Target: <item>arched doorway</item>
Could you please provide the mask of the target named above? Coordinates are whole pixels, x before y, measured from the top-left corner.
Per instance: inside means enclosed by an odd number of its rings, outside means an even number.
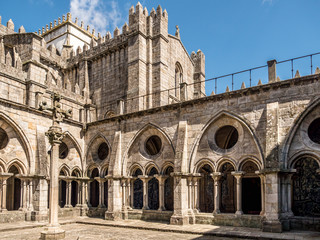
[[[246,173],[243,175],[242,182],[242,209],[244,214],[250,214],[259,215],[261,211],[261,178],[254,173],[259,169],[255,163],[248,161],[243,165],[242,170]]]
[[[174,167],[169,166],[164,173],[164,174],[168,176],[164,183],[164,201],[165,209],[169,211],[173,211],[174,201],[173,203],[174,195],[174,180],[172,176],[170,174],[174,171],[173,168]]]
[[[234,213],[236,210],[236,199],[235,201],[236,193],[236,186],[235,179],[231,172],[234,171],[234,167],[229,163],[224,163],[221,168],[222,177],[221,178],[221,189],[220,194],[221,192],[221,198],[220,211],[223,213]]]
[[[66,204],[66,190],[67,188],[66,181],[62,179],[60,179],[59,184],[59,205],[62,209]],[[62,169],[59,174],[61,176],[66,176],[65,172]]]
[[[151,210],[158,210],[159,208],[159,181],[154,177],[148,181],[148,208]],[[153,167],[150,171],[148,175],[149,176],[153,176],[157,174],[159,174],[158,173],[157,169]]]
[[[92,170],[90,178],[93,181],[90,184],[90,203],[92,207],[98,207],[99,203],[99,182],[93,178],[98,177],[99,177],[99,172],[97,168],[96,168]]]
[[[317,169],[319,169],[319,164],[312,158],[308,156],[299,159],[295,162],[294,167],[296,171],[292,178],[292,189],[293,195],[292,210],[295,216],[320,217],[320,175],[317,173]]]
[[[142,171],[140,169],[136,169],[134,173],[133,172],[133,177],[137,177],[136,178],[133,183],[133,208],[136,209],[142,209],[143,205],[143,183],[141,179],[137,178],[139,175],[143,175]]]
[[[7,184],[7,194],[6,199],[7,209],[8,211],[17,210],[20,208],[21,202],[21,180],[16,177],[17,174],[19,174],[19,171],[17,167],[13,165],[14,166],[11,166],[8,172],[11,173],[15,174],[9,178],[8,177]]]
[[[212,177],[210,175],[213,171],[211,167],[207,164],[206,164],[198,171],[202,175],[199,181],[199,208],[200,212],[212,213],[214,209],[214,185]]]
[[[71,204],[74,208],[78,203],[79,189],[79,185],[77,181],[75,180],[74,179],[71,183]],[[72,176],[75,177],[79,177],[80,175],[81,174],[77,171],[75,169],[72,173]]]

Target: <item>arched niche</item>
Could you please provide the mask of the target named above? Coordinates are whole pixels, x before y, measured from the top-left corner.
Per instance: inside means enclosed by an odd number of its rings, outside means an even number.
[[[131,166],[135,164],[139,164],[145,168],[151,162],[155,164],[158,167],[164,166],[166,162],[170,162],[174,159],[175,155],[174,149],[171,140],[164,130],[155,125],[151,124],[147,124],[141,129],[135,135],[129,143],[126,151],[123,158],[122,163],[122,171],[125,176],[129,171]],[[151,137],[156,137],[156,139],[160,139],[160,141],[154,141],[150,144],[156,144],[160,142],[161,146],[154,147],[154,149],[158,149],[158,151],[153,152],[151,147],[151,152],[146,149],[149,146],[145,144],[147,144]]]
[[[191,150],[191,159],[189,163],[189,168],[190,172],[197,172],[197,163],[205,158],[210,159],[216,166],[219,160],[226,157],[235,160],[235,170],[240,163],[241,159],[251,157],[258,160],[262,167],[264,164],[262,159],[264,159],[262,149],[254,132],[250,126],[245,120],[233,113],[225,111],[221,111],[205,124],[197,137]]]

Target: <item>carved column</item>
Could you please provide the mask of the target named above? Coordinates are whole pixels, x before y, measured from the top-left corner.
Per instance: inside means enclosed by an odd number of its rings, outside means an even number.
[[[155,175],[156,178],[159,182],[159,209],[157,210],[161,211],[165,211],[164,200],[164,184],[165,180],[169,177],[167,176],[159,175]]]
[[[127,180],[126,196],[126,203],[127,209],[132,209],[131,204],[132,202],[131,201],[132,189],[131,191],[132,185],[132,177],[128,177]]]
[[[19,210],[21,211],[25,211],[27,208],[27,181],[26,179],[21,177],[20,179],[21,181],[21,185],[20,202],[20,206]]]
[[[138,176],[143,182],[143,208],[141,208],[145,210],[149,209],[148,204],[148,186],[147,188],[148,182],[151,179],[147,176]]]
[[[67,184],[66,190],[67,194],[66,192],[66,206],[65,204],[64,208],[70,208],[72,207],[71,202],[71,184],[72,180],[68,179],[64,180],[66,181],[66,186]]]
[[[11,177],[12,176],[14,175],[11,173],[1,173],[0,176],[0,180],[2,180],[2,186],[1,203],[1,211],[3,212],[7,211],[6,202],[7,186],[7,179]]]
[[[121,183],[122,199],[122,211],[125,211],[126,209],[126,186],[127,180],[128,179],[125,178],[121,179]]]
[[[191,212],[192,206],[192,176],[188,176],[187,178],[188,192],[188,211]]]
[[[82,189],[83,191],[82,186],[82,182],[78,179],[76,180],[78,188],[77,191],[77,200],[76,207],[81,207],[83,202],[82,201]]]
[[[216,173],[212,173],[211,175],[214,181],[214,212],[212,213],[216,214],[220,214],[220,195],[221,197],[220,188],[221,190],[220,186],[221,182],[220,181],[222,174],[223,173],[218,172],[214,172]]]
[[[99,203],[98,207],[100,208],[104,208],[106,207],[104,203],[104,183],[105,179],[104,178],[96,177],[95,176],[95,180],[97,180],[99,184]]]
[[[263,216],[265,213],[265,178],[264,174],[259,171],[254,172],[260,177],[261,185],[261,209],[260,216]]]
[[[197,175],[193,177],[193,183],[194,189],[193,200],[194,204],[193,209],[194,213],[199,213],[199,189],[198,187],[199,183],[199,179],[201,178],[200,174],[195,174]]]
[[[240,215],[244,214],[243,213],[242,208],[242,176],[244,173],[245,172],[238,171],[236,172],[232,172],[232,175],[236,178],[237,184],[236,188],[237,190],[237,209],[235,214]]]

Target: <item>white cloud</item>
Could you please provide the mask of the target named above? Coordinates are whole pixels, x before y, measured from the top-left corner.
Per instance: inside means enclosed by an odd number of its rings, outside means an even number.
[[[85,25],[90,25],[91,31],[94,27],[95,31],[104,34],[109,30],[111,32],[118,26],[120,30],[120,24],[123,25],[124,21],[122,23],[122,15],[120,11],[119,7],[116,1],[112,0],[107,3],[102,0],[70,0],[70,10],[73,20],[76,16],[80,21],[83,21]]]

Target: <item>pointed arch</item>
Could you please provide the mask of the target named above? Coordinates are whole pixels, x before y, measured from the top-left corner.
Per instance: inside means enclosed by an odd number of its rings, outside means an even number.
[[[68,131],[65,132],[65,137],[68,137],[72,142],[77,150],[78,151],[81,162],[82,162],[82,156],[83,154],[82,149],[80,145],[74,136]]]
[[[311,151],[305,150],[301,151],[300,151],[295,154],[289,159],[288,168],[290,169],[294,169],[294,167],[297,161],[301,159],[301,158],[308,157],[312,158],[315,162],[316,161],[320,170],[320,154]]]
[[[66,176],[70,176],[70,169],[67,165],[63,163],[59,168],[59,175],[62,170],[64,172]]]
[[[129,176],[133,176],[133,175],[137,169],[140,169],[141,172],[144,173],[144,168],[138,163],[134,163],[129,169]]]
[[[78,166],[76,166],[72,168],[70,172],[71,172],[71,177],[73,174],[74,173],[75,173],[77,177],[82,177],[82,172]]]
[[[21,174],[25,174],[27,173],[27,169],[25,165],[20,161],[18,159],[14,159],[12,160],[8,163],[7,170],[8,172],[12,166],[15,166],[18,170],[20,175]]]
[[[283,166],[285,169],[289,167],[290,164],[291,166],[290,160],[289,158],[288,160],[290,147],[296,133],[304,120],[314,109],[320,105],[320,98],[318,98],[312,102],[294,121],[293,124],[289,130],[289,131],[286,138],[285,139],[283,145],[283,149],[281,157],[282,162]]]
[[[238,168],[237,167],[236,161],[235,160],[228,157],[221,157],[217,162],[216,167],[216,171],[219,172],[221,171],[222,166],[226,163],[228,163],[232,165],[234,169],[235,172]]]
[[[112,148],[110,143],[106,137],[102,134],[100,132],[96,134],[92,137],[87,145],[86,151],[85,154],[85,162],[87,162],[89,153],[92,148],[92,147],[96,140],[98,140],[100,138],[106,143],[109,149],[109,153],[107,157],[107,159],[109,159],[112,151]]]
[[[99,173],[99,177],[100,175],[100,169],[98,165],[94,163],[95,164],[90,164],[87,168],[85,174],[84,172],[84,176],[90,177],[92,173],[92,172],[94,169],[98,169]]]
[[[0,119],[2,119],[8,124],[12,127],[17,134],[21,140],[21,143],[23,147],[24,148],[28,163],[29,166],[25,169],[28,169],[29,173],[31,174],[35,172],[35,162],[34,155],[30,142],[21,127],[10,117],[6,114],[0,111]]]
[[[211,159],[205,158],[201,158],[200,160],[195,163],[194,171],[192,172],[197,173],[199,173],[200,170],[203,166],[208,165],[212,168],[213,172],[215,172],[216,168],[215,164],[214,163]]]
[[[155,164],[155,163],[151,162],[146,165],[144,175],[148,175],[153,167],[154,168],[157,170],[158,174],[160,173],[159,167]]]
[[[211,124],[218,120],[220,118],[224,116],[228,117],[237,121],[245,127],[249,132],[253,138],[253,140],[255,143],[259,152],[259,158],[260,156],[262,166],[264,166],[264,156],[263,152],[262,147],[257,136],[255,132],[252,128],[247,120],[240,116],[234,113],[230,112],[226,110],[221,110],[216,114],[204,125],[196,139],[192,147],[192,148],[189,159],[190,159],[189,164],[189,172],[192,172],[192,168],[194,168],[194,163],[196,158],[196,154],[199,146],[200,141],[202,138],[207,129],[211,126]],[[235,169],[237,169],[235,163],[234,165]]]
[[[164,175],[167,169],[170,167],[174,168],[174,163],[170,161],[166,161],[168,162],[165,162],[161,168],[161,169],[160,173]]]
[[[244,158],[240,159],[239,163],[237,167],[238,172],[239,171],[242,171],[243,166],[248,162],[252,162],[257,166],[258,170],[261,170],[262,168],[261,164],[258,159],[257,159],[253,156],[245,156]]]
[[[162,128],[155,124],[151,123],[148,123],[142,127],[134,136],[129,142],[126,147],[126,149],[122,158],[121,163],[121,173],[122,175],[126,175],[127,167],[128,154],[131,147],[140,136],[146,131],[151,128],[152,130],[152,128],[159,132],[165,139],[169,144],[173,152],[173,154],[175,154],[175,150],[171,139],[169,136]]]

